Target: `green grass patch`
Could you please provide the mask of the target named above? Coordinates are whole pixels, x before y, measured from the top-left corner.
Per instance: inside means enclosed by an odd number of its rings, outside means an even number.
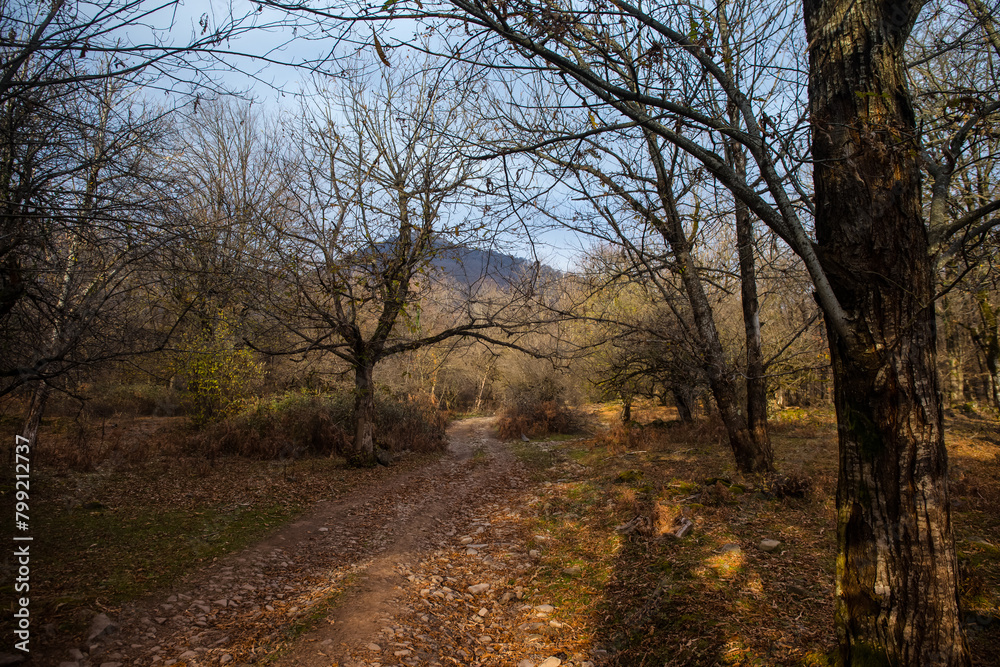
[[[183,510],[173,510],[150,506],[97,510],[77,508],[39,516],[35,544],[39,554],[38,571],[58,581],[58,600],[63,603],[90,604],[98,601],[115,604],[134,599],[150,591],[167,586],[198,564],[243,548],[257,541],[298,514],[302,508],[296,504],[267,503],[250,506],[198,506]]]
[[[558,460],[555,454],[547,449],[542,448],[535,444],[529,442],[515,441],[512,448],[516,457],[529,468],[535,480],[544,478],[543,473],[553,466]]]

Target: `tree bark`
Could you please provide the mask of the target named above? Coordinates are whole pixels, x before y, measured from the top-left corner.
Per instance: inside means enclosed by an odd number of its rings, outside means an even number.
[[[755,245],[752,220],[749,209],[743,202],[736,200],[735,215],[738,253],[741,279],[741,302],[744,321],[747,369],[746,374],[746,384],[747,426],[757,448],[769,452],[768,456],[773,456],[768,430],[767,413],[767,391],[762,346],[754,253]],[[735,150],[734,161],[737,171],[745,177],[746,157],[742,150]]]
[[[36,450],[37,437],[43,415],[51,389],[45,381],[37,381],[29,405],[21,435],[29,444],[29,462],[33,464]]]
[[[741,408],[737,390],[736,379],[726,360],[710,306],[699,277],[686,239],[682,236],[669,240],[673,256],[682,270],[682,282],[691,305],[697,330],[703,350],[705,371],[722,420],[725,426],[737,467],[743,473],[767,473],[773,471],[773,455],[768,441],[762,442],[755,440],[750,431],[745,413]]]
[[[965,402],[962,350],[959,335],[959,327],[956,323],[949,298],[945,297],[941,300],[942,308],[942,315],[940,319],[944,324],[945,329],[943,350],[946,356],[946,366],[947,370],[945,382],[945,405],[949,407],[955,407]]]
[[[623,424],[627,424],[632,421],[632,416],[631,412],[633,395],[629,392],[621,392],[620,394],[622,402],[622,410],[620,416],[620,418]]]
[[[836,618],[841,658],[844,665],[970,665],[970,657],[959,620],[957,565],[951,526],[941,402],[936,371],[936,330],[931,259],[920,204],[920,173],[915,121],[905,82],[903,46],[922,4],[835,0],[804,0],[810,62],[809,91],[812,128],[817,241],[820,260],[850,324],[848,340],[829,327],[840,449]]]
[[[349,457],[349,463],[354,466],[361,467],[370,467],[375,465],[374,438],[375,403],[374,398],[373,365],[363,363],[355,366],[355,402],[354,409],[355,435],[352,452]]]

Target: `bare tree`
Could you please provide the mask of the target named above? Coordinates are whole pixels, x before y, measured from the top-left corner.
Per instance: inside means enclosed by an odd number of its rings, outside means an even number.
[[[355,436],[351,461],[360,466],[375,462],[375,367],[382,359],[457,337],[470,337],[512,345],[522,331],[534,271],[497,280],[494,267],[484,266],[471,276],[442,275],[441,264],[447,261],[461,265],[465,250],[490,245],[493,233],[485,203],[477,202],[476,189],[487,175],[461,155],[470,122],[463,105],[476,94],[476,82],[449,80],[439,69],[425,68],[382,73],[375,87],[367,87],[361,78],[352,79],[336,98],[321,96],[311,99],[302,119],[304,127],[300,163],[303,186],[295,216],[268,226],[274,260],[271,266],[268,307],[290,344],[285,353],[329,353],[344,361],[355,377]],[[449,314],[429,322],[420,316],[431,299],[436,311]]]
[[[162,187],[156,162],[156,148],[162,144],[163,126],[159,114],[131,102],[129,83],[118,79],[104,79],[64,97],[48,111],[58,111],[60,122],[32,124],[18,130],[33,136],[34,142],[8,144],[8,164],[17,166],[9,172],[8,193],[21,192],[8,201],[4,224],[20,243],[11,249],[11,268],[19,292],[7,302],[0,322],[4,351],[0,374],[0,396],[29,384],[33,389],[23,436],[33,441],[50,392],[58,379],[81,369],[141,352],[162,348],[166,333],[157,330],[156,315],[146,299],[154,279],[148,260],[168,242],[169,231],[157,213]]]

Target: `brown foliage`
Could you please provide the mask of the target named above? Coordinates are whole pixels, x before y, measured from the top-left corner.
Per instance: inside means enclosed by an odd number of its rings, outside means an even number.
[[[530,403],[521,403],[505,408],[497,417],[497,426],[500,438],[506,440],[520,438],[523,434],[532,437],[540,437],[553,434],[569,434],[578,433],[583,429],[584,419],[579,412],[555,400]]]
[[[260,401],[244,412],[209,427],[195,441],[196,448],[208,454],[229,453],[258,459],[295,458],[311,455],[341,455],[346,452],[353,436],[353,399],[348,395],[329,395],[290,393]],[[378,446],[393,452],[408,450],[418,452],[441,451],[446,445],[444,433],[448,417],[428,405],[384,398],[376,403],[375,439]]]

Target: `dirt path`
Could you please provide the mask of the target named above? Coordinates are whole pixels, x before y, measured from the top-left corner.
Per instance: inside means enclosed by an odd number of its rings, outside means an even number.
[[[487,419],[470,419],[455,423],[449,430],[449,454],[424,468],[399,474],[380,488],[360,489],[334,501],[320,502],[311,512],[258,545],[226,557],[191,575],[172,591],[128,606],[114,621],[116,626],[73,650],[39,663],[74,667],[140,665],[249,665],[263,661],[280,666],[481,665],[587,665],[586,657],[560,650],[560,638],[572,631],[548,616],[553,610],[534,598],[528,584],[538,556],[531,545],[545,537],[527,535],[520,512],[532,498],[529,476],[507,446],[492,437]]]

